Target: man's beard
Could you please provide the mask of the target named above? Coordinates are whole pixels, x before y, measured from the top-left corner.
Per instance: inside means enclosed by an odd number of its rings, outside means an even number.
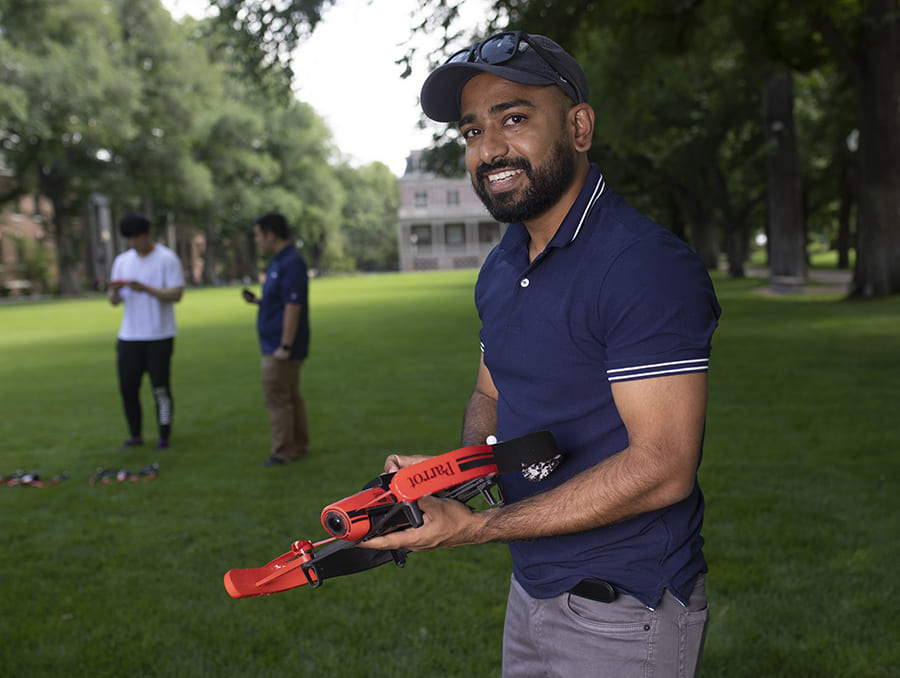
[[[545,166],[535,170],[529,161],[524,158],[511,158],[492,165],[483,164],[477,168],[475,177],[472,182],[475,191],[493,218],[502,223],[512,223],[523,222],[541,215],[558,202],[565,192],[570,186],[575,174],[575,152],[572,146],[560,140],[553,147],[549,162]],[[502,169],[522,169],[530,182],[522,194],[518,191],[511,191],[500,193],[491,193],[485,186],[488,174]]]

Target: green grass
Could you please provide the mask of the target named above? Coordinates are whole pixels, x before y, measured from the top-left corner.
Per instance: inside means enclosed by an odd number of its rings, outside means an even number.
[[[238,288],[190,290],[181,304],[173,374],[176,414],[172,449],[158,456],[151,448],[116,451],[127,434],[116,388],[113,343],[121,312],[100,299],[0,305],[0,475],[22,468],[50,476],[67,470],[72,478],[50,489],[0,487],[0,674],[7,676],[496,676],[510,560],[503,546],[470,547],[411,556],[404,571],[390,566],[327,582],[318,590],[301,589],[259,599],[231,600],[221,584],[229,568],[257,566],[287,550],[295,538],[320,538],[319,512],[325,504],[354,492],[377,473],[390,451],[437,453],[456,447],[462,411],[476,375],[478,321],[472,301],[474,271],[319,279],[311,285],[313,350],[302,376],[311,424],[312,457],[275,470],[261,466],[268,452],[268,425],[261,399],[253,310],[240,301]],[[896,567],[900,559],[897,402],[900,367],[900,298],[854,304],[828,294],[763,298],[752,291],[765,281],[716,279],[724,314],[714,342],[706,449],[701,475],[709,507],[705,529],[712,616],[702,676],[895,676],[899,666]],[[97,467],[139,467],[158,459],[162,470],[154,482],[92,486],[87,482]],[[154,441],[149,386],[144,385],[145,437]]]

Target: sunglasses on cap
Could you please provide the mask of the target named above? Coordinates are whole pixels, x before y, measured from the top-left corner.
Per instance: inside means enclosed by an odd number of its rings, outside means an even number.
[[[448,58],[445,64],[456,63],[484,63],[492,65],[499,65],[509,61],[518,54],[529,47],[549,66],[563,82],[572,88],[576,96],[576,102],[585,101],[585,97],[579,88],[576,81],[562,64],[551,54],[543,48],[524,31],[519,30],[498,33],[455,53]]]

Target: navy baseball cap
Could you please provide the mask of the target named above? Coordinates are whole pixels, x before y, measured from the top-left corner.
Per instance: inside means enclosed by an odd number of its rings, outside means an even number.
[[[481,73],[488,73],[519,84],[538,86],[558,85],[576,104],[588,102],[588,86],[586,77],[576,60],[551,39],[541,35],[530,35],[522,31],[507,31],[490,37],[452,55],[445,64],[437,68],[426,78],[421,91],[420,99],[423,110],[428,117],[438,122],[456,122],[461,118],[460,101],[463,88],[471,78]]]

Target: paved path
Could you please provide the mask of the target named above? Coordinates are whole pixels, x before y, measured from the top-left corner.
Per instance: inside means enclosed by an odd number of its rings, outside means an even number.
[[[756,293],[770,295],[797,293],[834,293],[845,294],[849,293],[853,275],[851,270],[827,269],[809,269],[807,276],[807,284],[799,285],[779,285],[770,283],[765,287],[757,288]],[[764,268],[747,268],[744,273],[749,277],[756,277],[769,279],[769,270]]]

